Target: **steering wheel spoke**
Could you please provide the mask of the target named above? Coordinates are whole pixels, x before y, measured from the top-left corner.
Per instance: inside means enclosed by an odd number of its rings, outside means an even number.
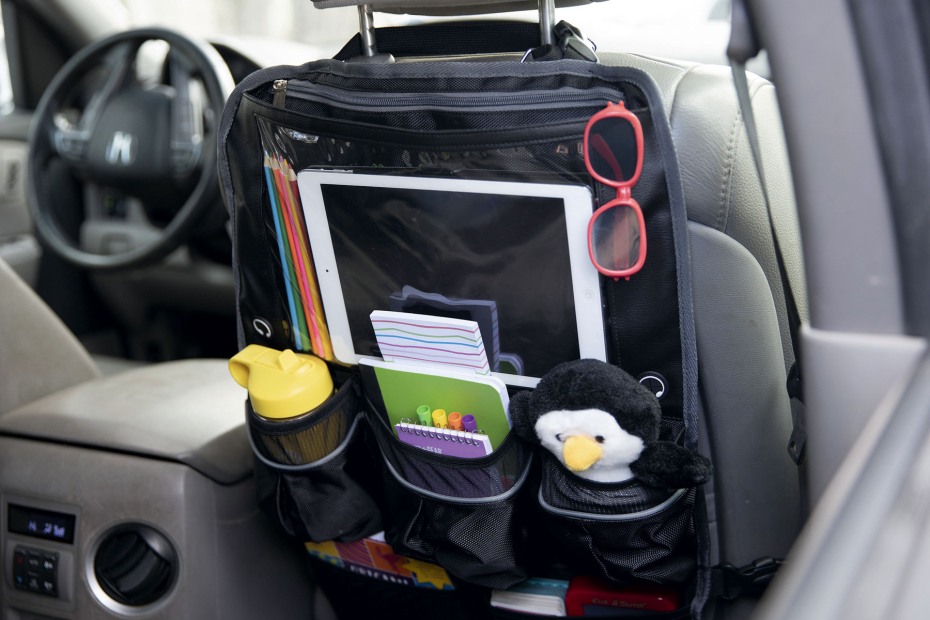
[[[88,149],[90,134],[85,131],[72,129],[56,128],[52,132],[52,146],[55,153],[70,163],[75,164],[82,164],[85,160]]]
[[[175,90],[175,96],[171,120],[170,141],[172,170],[176,178],[184,178],[194,170],[199,162],[204,138],[204,128],[203,124],[204,106],[203,93],[198,81],[193,78],[193,68],[184,56],[171,51],[168,56],[171,83]]]
[[[137,41],[127,41],[113,47],[104,57],[101,62],[105,70],[106,77],[102,85],[96,90],[85,108],[78,125],[78,130],[88,136],[92,135],[107,104],[114,95],[126,86],[133,67],[133,63],[141,43]]]

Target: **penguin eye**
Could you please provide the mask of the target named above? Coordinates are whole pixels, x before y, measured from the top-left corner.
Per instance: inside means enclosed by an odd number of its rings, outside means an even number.
[[[562,442],[564,441],[561,433],[557,434],[556,433],[555,437],[557,441]]]
[[[604,443],[605,439],[603,436],[598,435],[598,436],[595,437],[596,442],[601,444]]]

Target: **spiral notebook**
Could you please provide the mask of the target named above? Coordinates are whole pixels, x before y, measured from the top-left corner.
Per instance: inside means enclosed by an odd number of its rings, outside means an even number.
[[[371,358],[365,358],[358,361],[364,381],[370,370],[373,375],[390,425],[396,428],[396,424],[415,420],[418,407],[425,404],[434,409],[441,408],[448,411],[457,411],[474,415],[479,429],[489,438],[492,449],[498,448],[505,439],[511,428],[507,412],[509,398],[505,383],[496,377],[450,370],[438,365],[429,366],[388,362]]]
[[[403,442],[437,454],[462,458],[479,458],[490,454],[492,450],[489,437],[484,434],[418,425],[405,422],[401,422],[394,425],[399,439]]]

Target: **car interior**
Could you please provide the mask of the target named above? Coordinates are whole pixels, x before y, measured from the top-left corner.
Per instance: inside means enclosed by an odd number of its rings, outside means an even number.
[[[845,548],[834,527],[871,452],[887,446],[899,402],[921,410],[919,375],[911,375],[925,348],[907,275],[900,275],[893,220],[885,209],[880,148],[855,148],[873,135],[843,130],[845,122],[868,116],[851,97],[843,119],[798,113],[804,95],[830,98],[833,79],[856,86],[843,60],[800,57],[784,13],[756,0],[732,3],[731,66],[643,54],[612,40],[595,45],[558,16],[570,6],[611,5],[611,0],[313,0],[314,16],[348,10],[356,20],[333,59],[307,43],[265,47],[245,37],[201,38],[162,26],[131,27],[107,1],[1,0],[11,99],[0,129],[0,616],[15,620],[81,618],[183,618],[530,617],[494,604],[499,592],[533,577],[571,581],[598,572],[627,587],[621,603],[589,603],[584,615],[669,618],[858,617],[845,603],[829,610],[810,588],[832,548]],[[553,533],[536,532],[535,492],[571,486],[539,447],[510,433],[493,458],[511,490],[449,500],[405,474],[408,455],[381,419],[392,403],[377,362],[348,364],[339,335],[355,317],[348,292],[341,329],[321,235],[309,216],[303,232],[284,227],[284,201],[307,200],[313,169],[356,168],[352,192],[387,176],[401,189],[412,173],[437,189],[457,180],[591,185],[596,204],[632,203],[641,214],[645,267],[596,276],[603,360],[623,368],[659,400],[662,443],[704,455],[712,466],[710,479],[690,486],[684,541],[657,545],[688,556],[687,573],[650,599],[655,584],[614,575],[596,517],[558,552]],[[269,446],[295,427],[260,412],[259,373],[270,358],[243,357],[256,347],[312,353],[326,359],[328,418],[343,424],[329,454],[309,467],[277,458]],[[610,100],[563,103],[579,91],[611,88],[640,125],[638,172],[610,185],[590,167],[585,122]],[[311,245],[335,352],[297,333],[314,331],[309,300],[304,323],[292,301],[312,288],[287,271],[286,240]],[[364,252],[372,290],[387,278],[401,236],[376,218]],[[462,305],[411,288],[431,265],[423,258],[387,290],[403,289],[417,308]],[[849,169],[824,171],[835,153],[827,147],[870,159],[834,199],[825,194]],[[867,218],[837,217],[831,206],[855,193],[875,211]],[[544,254],[531,254],[518,280],[555,281]],[[737,69],[757,53],[763,40],[773,71],[765,77]],[[400,579],[371,554],[362,570],[348,556],[360,548],[382,550],[381,562],[406,566]],[[811,30],[846,6],[832,0],[808,14]],[[534,392],[518,381],[504,388],[504,404],[530,401]],[[523,359],[505,343],[491,356],[520,372]],[[347,231],[364,229],[362,217],[345,206]],[[832,68],[802,76],[797,67],[823,61]],[[285,374],[308,354],[273,361]],[[515,290],[499,263],[488,278]],[[434,521],[448,540],[423,542]],[[592,545],[589,558],[574,560],[581,541]],[[500,559],[510,543],[519,550],[515,563]],[[503,11],[521,11],[522,22],[497,19]],[[501,325],[506,326],[507,293],[500,294]],[[532,227],[526,217],[503,239]],[[511,290],[539,309],[542,299]],[[815,139],[819,130],[849,141]],[[316,214],[339,226],[334,210]],[[486,550],[468,545],[487,536]]]

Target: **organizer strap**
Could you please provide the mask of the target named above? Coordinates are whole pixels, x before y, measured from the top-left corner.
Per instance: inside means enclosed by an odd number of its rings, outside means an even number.
[[[762,594],[775,575],[784,560],[771,558],[761,558],[741,567],[728,563],[717,566],[711,570],[711,594],[727,600],[731,600],[739,597],[748,596],[758,597]]]

